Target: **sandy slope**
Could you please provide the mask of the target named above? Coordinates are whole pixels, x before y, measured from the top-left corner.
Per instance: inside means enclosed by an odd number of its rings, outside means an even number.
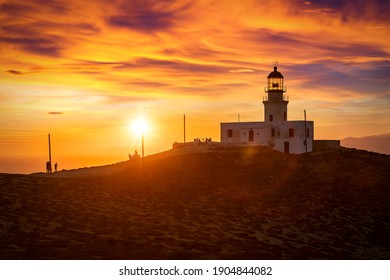
[[[93,172],[89,169],[90,174],[64,173],[50,177],[0,174],[0,258],[5,259],[312,259],[390,259],[389,231],[390,225],[390,207],[388,182],[390,178],[390,156],[346,149],[329,153],[294,156],[260,149],[234,149],[216,151],[211,153],[170,156],[157,155],[146,158],[144,167],[139,161],[111,165],[106,171]]]

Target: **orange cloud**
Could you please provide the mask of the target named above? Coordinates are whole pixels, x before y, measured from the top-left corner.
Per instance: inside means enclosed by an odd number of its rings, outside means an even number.
[[[128,148],[128,136],[121,125],[141,112],[154,119],[159,128],[149,153],[170,149],[170,143],[181,140],[181,116],[185,113],[192,117],[194,129],[188,131],[188,137],[209,136],[219,139],[219,122],[234,120],[239,112],[246,121],[262,120],[262,98],[265,80],[275,61],[279,61],[279,69],[284,75],[290,98],[289,115],[300,117],[304,108],[315,118],[317,136],[327,138],[387,133],[390,126],[389,112],[390,40],[390,4],[382,1],[321,1],[256,0],[230,1],[124,1],[120,0],[78,1],[52,0],[47,2],[14,0],[0,3],[0,53],[2,60],[0,67],[0,111],[1,127],[5,138],[17,139],[13,131],[27,131],[36,137],[51,132],[73,134],[72,139],[82,138],[84,142],[61,147],[63,154],[69,149],[83,153],[86,149],[104,150],[115,144],[110,140],[94,141],[96,135],[112,135],[98,139],[109,139],[114,135],[124,135],[115,139],[126,156]],[[337,131],[329,128],[341,124],[351,129]],[[61,112],[67,112],[59,118],[48,116]],[[362,118],[367,125],[360,126]],[[382,114],[379,122],[377,112]]]

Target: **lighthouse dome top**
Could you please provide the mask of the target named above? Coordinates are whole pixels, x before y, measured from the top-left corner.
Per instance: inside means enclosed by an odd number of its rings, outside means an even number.
[[[277,72],[277,68],[278,67],[274,66],[274,71],[269,74],[267,78],[284,78],[282,74],[278,71]]]

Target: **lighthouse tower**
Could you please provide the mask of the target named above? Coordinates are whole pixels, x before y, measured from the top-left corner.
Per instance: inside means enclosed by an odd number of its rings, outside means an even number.
[[[264,91],[268,94],[263,98],[264,110],[264,122],[237,122],[221,123],[221,143],[224,145],[231,145],[244,146],[248,145],[255,146],[266,146],[272,149],[285,153],[300,154],[312,151],[313,147],[314,131],[314,122],[305,120],[299,120],[287,121],[287,112],[288,98],[283,94],[287,91],[284,86],[283,75],[278,71],[275,65],[274,71],[269,74],[267,78],[267,86]]]
[[[283,75],[278,71],[276,66],[274,66],[274,71],[269,74],[267,78],[268,80],[268,85],[265,89],[265,91],[269,95],[263,97],[264,111],[264,122],[278,122],[287,121],[287,106],[289,102],[287,97],[284,96],[284,92],[286,92],[286,88],[283,85]]]

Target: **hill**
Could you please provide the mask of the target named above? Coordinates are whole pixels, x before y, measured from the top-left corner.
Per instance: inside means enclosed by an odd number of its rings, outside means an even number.
[[[349,137],[341,140],[341,145],[345,147],[354,148],[371,151],[390,155],[390,133],[387,134],[370,136],[368,136],[359,138]]]
[[[349,149],[306,155],[288,155],[259,148],[233,148],[204,153],[175,155],[168,153],[146,157],[143,165],[141,160],[131,161],[111,166],[111,174],[91,173],[84,177],[64,176],[59,173],[54,176],[0,174],[0,237],[0,258],[5,259],[390,259],[389,229],[390,225],[390,191],[388,183],[390,179],[390,156]]]

